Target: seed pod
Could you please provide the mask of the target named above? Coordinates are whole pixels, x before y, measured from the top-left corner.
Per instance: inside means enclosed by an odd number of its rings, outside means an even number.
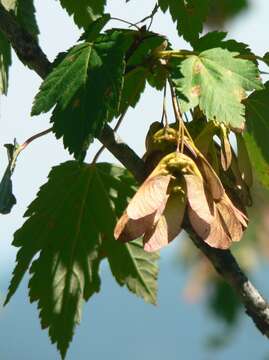
[[[156,251],[167,245],[180,233],[181,229],[182,222],[184,217],[186,204],[186,197],[184,192],[178,192],[176,193],[171,193],[166,205],[165,209],[159,220],[155,225],[155,226],[145,233],[143,240],[144,242],[144,249],[149,252]]]

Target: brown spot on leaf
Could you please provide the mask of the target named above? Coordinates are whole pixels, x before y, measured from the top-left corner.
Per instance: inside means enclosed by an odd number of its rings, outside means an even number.
[[[246,92],[245,93],[244,89],[240,88],[238,90],[237,88],[234,92],[235,97],[241,102],[241,101],[247,97]]]
[[[197,97],[201,95],[201,86],[199,85],[195,85],[197,86],[192,87],[191,91],[191,95],[194,97]]]
[[[80,105],[80,99],[78,98],[74,100],[72,105],[74,109],[75,108],[78,108]]]
[[[73,55],[68,56],[66,59],[68,62],[73,62],[75,60],[75,56]]]
[[[193,70],[195,74],[197,74],[201,73],[203,66],[201,62],[199,61],[197,61],[194,65],[194,66]]]

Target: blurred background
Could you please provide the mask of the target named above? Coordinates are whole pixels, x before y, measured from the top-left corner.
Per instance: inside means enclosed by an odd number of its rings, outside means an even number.
[[[84,307],[82,323],[78,328],[67,356],[68,360],[104,359],[118,360],[177,359],[218,360],[241,358],[264,360],[269,359],[269,341],[257,331],[252,322],[244,313],[233,292],[217,277],[209,264],[201,256],[186,237],[182,236],[161,252],[159,284],[159,301],[157,307],[146,304],[116,284],[105,262],[102,266],[102,286],[101,293],[93,297]],[[17,204],[9,215],[0,215],[0,296],[2,300],[5,296],[15,260],[16,250],[11,244],[14,231],[22,225],[24,212],[27,206],[34,198],[41,184],[45,182],[51,167],[71,158],[61,144],[50,134],[34,142],[20,155],[13,178],[14,193],[17,198]],[[49,340],[46,331],[41,331],[35,303],[30,305],[27,298],[27,277],[8,307],[0,310],[0,360],[56,360],[61,358]],[[49,114],[31,119],[30,111],[33,98],[41,82],[40,78],[21,64],[13,53],[13,65],[11,70],[8,97],[0,97],[0,174],[4,172],[7,163],[6,150],[2,145],[13,142],[14,136],[20,144],[32,135],[49,127]],[[247,43],[258,56],[269,50],[268,29],[269,0],[212,0],[211,11],[205,31],[216,29],[229,31],[228,37]],[[269,195],[255,183],[253,192],[254,206],[250,214],[251,224],[243,240],[232,248],[239,262],[259,289],[269,298]],[[40,31],[40,44],[51,61],[60,52],[71,46],[79,37],[80,33],[58,2],[35,0]],[[142,156],[144,150],[144,135],[152,122],[160,119],[162,108],[162,93],[147,88],[137,108],[130,110],[119,132],[120,136]],[[125,1],[109,0],[107,10],[114,16],[136,22],[150,13],[156,2],[149,0],[141,7],[139,0],[132,0],[126,6]],[[159,13],[154,19],[152,30],[167,35],[175,48],[189,48],[179,37],[169,15]],[[97,141],[90,148],[86,161],[90,161],[100,145]],[[109,153],[105,152],[100,160],[116,162]],[[114,27],[123,25],[113,22]]]

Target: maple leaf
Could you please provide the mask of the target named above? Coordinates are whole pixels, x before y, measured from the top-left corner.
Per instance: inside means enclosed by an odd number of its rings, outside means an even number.
[[[198,40],[200,32],[201,34],[203,27],[203,22],[206,18],[208,10],[208,0],[160,0],[158,1],[160,8],[165,12],[168,8],[173,20],[177,22],[177,28],[180,35],[183,35],[184,38],[191,43],[193,43]]]
[[[99,264],[103,258],[107,258],[112,272],[117,282],[121,285],[127,286],[129,290],[151,303],[156,303],[158,268],[156,262],[159,254],[145,254],[140,240],[127,244],[121,244],[115,241],[112,233],[118,217],[126,205],[127,199],[133,195],[135,183],[127,171],[119,167],[104,163],[91,165],[70,161],[53,168],[49,176],[48,182],[41,187],[37,197],[29,207],[25,215],[27,219],[24,225],[15,233],[13,245],[20,248],[17,255],[17,262],[10,285],[6,301],[8,302],[17,289],[26,271],[30,269],[29,293],[31,302],[36,301],[39,309],[42,328],[48,328],[51,341],[56,344],[64,358],[76,325],[80,322],[83,302],[100,290]]]
[[[219,48],[202,51],[199,55],[191,55],[185,60],[180,62],[178,70],[173,75],[176,88],[180,99],[182,110],[184,112],[199,105],[208,120],[213,120],[231,127],[241,129],[245,121],[245,107],[242,101],[246,96],[246,92],[257,89],[260,90],[263,86],[260,80],[258,68],[253,62],[246,60],[237,58],[238,53]],[[183,100],[181,96],[186,98],[189,100]]]
[[[253,169],[254,168],[259,180],[265,187],[269,188],[269,174],[268,170],[269,156],[268,140],[269,126],[268,120],[269,102],[269,80],[265,84],[265,89],[260,91],[253,92],[245,101],[246,109],[246,117],[247,131],[243,135]]]
[[[105,5],[107,0],[80,0],[79,2],[76,0],[60,0],[62,7],[65,8],[69,15],[73,15],[75,23],[81,28],[82,27],[87,28],[92,22],[96,20],[103,14]]]

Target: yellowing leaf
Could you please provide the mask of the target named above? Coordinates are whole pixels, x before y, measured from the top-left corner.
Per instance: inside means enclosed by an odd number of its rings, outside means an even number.
[[[244,122],[245,108],[242,101],[245,97],[245,92],[255,89],[262,89],[263,87],[259,77],[259,72],[257,67],[253,62],[235,57],[239,54],[220,48],[216,48],[201,52],[199,55],[191,55],[185,60],[180,63],[178,71],[173,74],[174,81],[180,98],[183,96],[189,100],[181,100],[181,107],[184,112],[199,105],[208,120],[215,120],[218,122],[234,128],[241,128]]]

